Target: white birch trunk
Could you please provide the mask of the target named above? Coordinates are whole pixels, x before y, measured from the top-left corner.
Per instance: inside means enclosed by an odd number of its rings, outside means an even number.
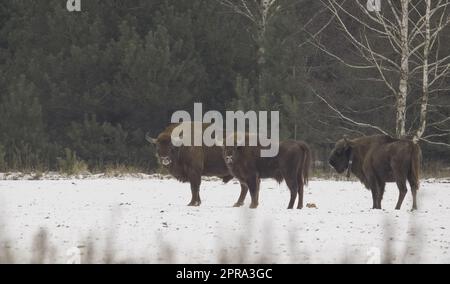
[[[410,54],[409,45],[409,0],[401,0],[402,12],[402,16],[400,29],[401,35],[401,63],[399,87],[399,92],[397,97],[396,112],[396,136],[399,137],[405,136],[406,132],[406,111],[408,90],[409,70],[409,58]]]
[[[418,129],[414,137],[414,141],[417,142],[423,135],[425,131],[426,127],[427,115],[429,95],[429,58],[431,38],[430,22],[431,16],[431,0],[426,0],[425,28],[425,33],[424,52],[423,57],[424,55],[423,70],[423,78],[422,93],[420,115],[420,120]]]

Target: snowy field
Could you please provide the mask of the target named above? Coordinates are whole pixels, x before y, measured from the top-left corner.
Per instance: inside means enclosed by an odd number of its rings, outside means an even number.
[[[261,186],[260,205],[256,210],[248,209],[249,195],[244,208],[231,208],[239,195],[240,187],[234,180],[226,185],[218,181],[203,181],[201,190],[202,206],[194,209],[186,206],[190,199],[189,185],[166,179],[112,178],[57,180],[0,180],[0,238],[2,243],[0,249],[1,261],[24,263],[32,262],[63,263],[76,260],[79,252],[83,262],[182,263],[339,263],[348,262],[365,263],[370,259],[376,261],[379,250],[381,259],[396,263],[450,263],[450,183],[443,181],[423,182],[419,195],[419,211],[411,213],[411,197],[409,192],[400,212],[393,209],[397,200],[398,190],[392,183],[387,188],[382,211],[371,211],[371,195],[359,182],[312,181],[305,192],[305,203],[313,203],[318,207],[290,211],[286,209],[289,197],[287,186],[270,181],[264,181]]]

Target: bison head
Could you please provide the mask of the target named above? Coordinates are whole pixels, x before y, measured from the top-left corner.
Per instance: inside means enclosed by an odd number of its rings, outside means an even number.
[[[237,147],[235,146],[224,146],[222,147],[223,151],[223,156],[224,160],[227,165],[231,165],[234,163],[232,162],[236,160],[236,155],[238,154]]]
[[[335,147],[331,153],[329,160],[329,164],[340,174],[344,172],[349,167],[351,152],[352,151],[351,146],[351,141],[344,137],[344,138],[340,140],[336,143]]]
[[[158,138],[151,138],[147,133],[146,138],[146,140],[156,146],[156,153],[159,160],[162,165],[166,167],[170,166],[175,158],[177,153],[177,147],[176,147],[172,144],[171,137],[169,136],[160,135]]]
[[[225,162],[228,166],[230,166],[236,161],[239,159],[240,153],[246,143],[243,141],[235,141],[235,145],[225,145],[225,143],[221,141],[220,141],[216,144],[222,146],[223,157]]]

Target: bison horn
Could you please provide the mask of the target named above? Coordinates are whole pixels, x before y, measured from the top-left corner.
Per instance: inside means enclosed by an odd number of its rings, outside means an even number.
[[[145,138],[148,142],[152,144],[156,144],[157,143],[157,139],[153,138],[148,134],[150,133],[146,133]]]

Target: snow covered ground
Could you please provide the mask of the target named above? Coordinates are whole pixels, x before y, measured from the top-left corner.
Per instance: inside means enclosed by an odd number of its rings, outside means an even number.
[[[244,208],[231,208],[239,194],[240,186],[233,181],[226,185],[214,180],[202,182],[202,204],[199,208],[186,207],[190,197],[189,185],[168,179],[140,178],[96,178],[92,179],[16,180],[0,180],[0,260],[24,263],[38,261],[63,263],[76,260],[79,251],[84,261],[99,263],[105,262],[186,263],[260,263],[332,263],[377,261],[377,254],[394,262],[450,263],[450,183],[443,181],[423,182],[419,195],[419,211],[411,213],[411,197],[409,192],[400,212],[393,210],[399,190],[391,183],[387,188],[382,211],[371,211],[371,195],[359,182],[312,181],[306,190],[305,203],[315,203],[318,209],[286,210],[289,196],[286,184],[279,185],[271,181],[264,181],[261,186],[260,207],[255,210],[248,209],[249,198]]]

